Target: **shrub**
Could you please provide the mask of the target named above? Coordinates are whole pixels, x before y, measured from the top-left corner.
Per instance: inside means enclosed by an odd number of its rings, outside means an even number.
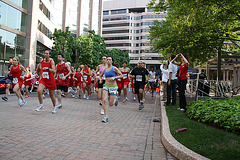
[[[207,98],[192,102],[187,105],[187,113],[190,119],[195,119],[201,122],[213,124],[232,132],[236,133],[240,133],[240,96],[236,97],[234,97],[226,99],[215,99]]]

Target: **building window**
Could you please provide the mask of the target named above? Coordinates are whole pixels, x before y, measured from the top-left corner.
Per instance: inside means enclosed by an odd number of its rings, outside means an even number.
[[[139,16],[135,17],[131,17],[131,20],[141,20],[142,18],[142,16]]]
[[[103,11],[103,15],[109,15],[109,11]]]
[[[0,1],[0,24],[4,25],[13,29],[26,33],[27,15],[16,9]]]
[[[122,10],[115,10],[111,11],[111,14],[122,14],[126,13],[126,9]]]
[[[149,32],[151,30],[149,29],[142,29],[141,32]]]
[[[117,24],[107,24],[103,25],[103,28],[112,27],[118,27],[125,26],[129,26],[129,23],[119,23]]]
[[[104,37],[104,40],[129,40],[129,36],[124,36],[122,37]]]
[[[159,18],[165,18],[167,16],[165,15],[144,15],[143,14],[142,19],[146,19]]]
[[[52,32],[40,21],[38,21],[38,30],[40,31],[49,38],[51,39],[52,35]]]
[[[102,34],[109,34],[122,33],[129,33],[129,30],[114,30],[112,31],[103,31]]]
[[[153,22],[142,22],[142,25],[149,25],[147,26],[153,25]]]
[[[140,23],[132,23],[131,26],[134,27],[138,27],[143,25]]]
[[[103,18],[103,21],[108,21],[121,20],[125,20],[130,19],[130,16],[124,16],[120,17],[113,17],[107,18]]]
[[[106,44],[106,47],[116,47],[127,46],[131,46],[131,43],[116,43],[114,44]]]
[[[52,22],[53,17],[49,10],[47,8],[41,0],[40,0],[39,4],[39,8],[50,21]]]
[[[28,1],[29,0],[8,0],[15,4],[27,10],[29,8],[27,7],[28,5],[27,6]]]

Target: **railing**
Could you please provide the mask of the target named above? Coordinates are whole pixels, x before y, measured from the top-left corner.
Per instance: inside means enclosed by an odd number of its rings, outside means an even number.
[[[199,97],[204,97],[221,98],[227,98],[235,96],[235,95],[240,94],[240,83],[234,83],[230,81],[220,81],[214,80],[190,79],[187,84],[187,93],[186,95],[191,97],[196,97],[196,101]]]

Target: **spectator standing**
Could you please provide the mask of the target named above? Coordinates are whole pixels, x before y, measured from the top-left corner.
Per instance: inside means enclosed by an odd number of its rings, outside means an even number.
[[[181,53],[179,54],[170,62],[176,65],[180,66],[179,69],[179,84],[178,82],[179,86],[179,108],[180,106],[179,110],[184,111],[186,111],[186,106],[187,104],[185,94],[186,87],[187,81],[187,72],[189,68],[189,63],[188,56],[185,54],[181,54]],[[181,57],[181,61],[183,62],[179,63],[175,62],[175,60],[179,57]]]
[[[176,76],[178,68],[177,65],[176,65],[170,62],[175,58],[175,55],[171,55],[170,60],[169,67],[168,65],[169,76],[167,88],[167,100],[166,104],[167,106],[171,104],[173,104],[171,105],[176,105],[176,90],[177,78]],[[171,99],[172,99],[172,103],[171,103]]]
[[[163,63],[160,67],[160,69],[162,73],[162,78],[163,92],[163,101],[166,101],[167,95],[167,85],[169,74],[168,68],[164,69],[163,67]]]

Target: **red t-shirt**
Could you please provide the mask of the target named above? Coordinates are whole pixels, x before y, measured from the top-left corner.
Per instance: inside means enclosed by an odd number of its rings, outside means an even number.
[[[187,79],[187,72],[189,68],[186,64],[182,64],[182,62],[179,68],[179,78],[182,79]]]

